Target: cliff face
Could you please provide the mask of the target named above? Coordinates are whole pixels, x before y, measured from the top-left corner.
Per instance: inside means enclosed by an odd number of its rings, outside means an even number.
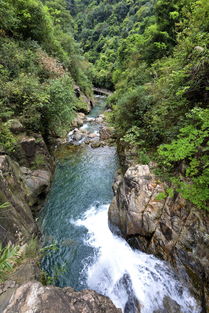
[[[0,204],[7,204],[0,211],[0,238],[4,245],[10,241],[14,243],[17,242],[21,243],[26,241],[31,238],[32,234],[37,234],[38,230],[34,221],[34,217],[39,209],[48,191],[53,171],[54,164],[53,160],[41,135],[39,134],[33,134],[29,136],[19,122],[14,125],[14,121],[11,127],[16,139],[15,150],[9,155],[5,154],[5,152],[1,152],[0,159]]]
[[[195,209],[188,201],[183,200],[178,193],[172,197],[167,196],[165,199],[158,200],[157,195],[161,192],[165,192],[167,186],[157,180],[155,176],[150,172],[150,168],[146,165],[137,165],[129,168],[123,177],[119,177],[115,183],[114,188],[115,196],[109,210],[109,215],[110,223],[120,230],[122,234],[128,241],[134,247],[146,252],[151,253],[171,263],[185,279],[189,279],[193,291],[202,302],[203,312],[207,312],[207,307],[209,307],[209,296],[208,292],[209,282],[209,253],[208,249],[209,243],[209,220],[207,211]]]

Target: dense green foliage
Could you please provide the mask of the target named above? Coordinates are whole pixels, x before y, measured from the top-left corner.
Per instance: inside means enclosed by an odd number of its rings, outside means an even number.
[[[46,137],[50,134],[60,134],[60,131],[70,123],[73,117],[73,113],[79,105],[78,99],[75,97],[73,87],[75,84],[80,86],[82,91],[88,95],[91,94],[91,85],[87,77],[86,73],[88,66],[87,62],[81,57],[78,45],[73,38],[73,21],[69,11],[65,0],[2,0],[0,10],[0,123],[0,131],[1,133],[0,144],[8,151],[12,150],[14,139],[8,128],[7,123],[9,119],[14,117],[20,120],[28,131],[39,131]]]
[[[74,13],[76,17],[78,30],[77,37],[82,43],[83,48],[90,61],[94,63],[93,77],[95,84],[117,89],[109,101],[113,108],[110,118],[116,129],[119,138],[137,146],[142,162],[151,159],[157,160],[162,173],[169,178],[186,199],[190,199],[198,207],[209,209],[209,160],[208,156],[209,120],[208,110],[209,94],[209,2],[205,0],[164,0],[148,1],[144,0],[100,1],[84,1],[74,0]]]
[[[209,169],[208,148],[209,129],[208,120],[209,84],[209,4],[207,0],[70,0],[2,0],[0,10],[0,145],[8,152],[13,150],[15,139],[8,127],[8,120],[16,116],[29,131],[40,131],[46,138],[50,135],[56,135],[73,119],[73,113],[80,104],[74,94],[73,85],[79,85],[85,94],[90,94],[91,86],[86,76],[90,75],[95,85],[115,90],[109,101],[113,109],[110,118],[120,139],[137,147],[141,163],[153,159],[157,161],[161,170],[184,196],[199,207],[208,208],[209,194]],[[81,56],[79,47],[73,38],[73,31],[80,42],[86,58],[91,62],[92,66]]]

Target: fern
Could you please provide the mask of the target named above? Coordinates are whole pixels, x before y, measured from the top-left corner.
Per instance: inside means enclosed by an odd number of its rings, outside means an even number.
[[[20,250],[19,246],[17,246],[9,244],[5,247],[2,246],[2,243],[0,243],[0,281],[3,281],[7,273],[11,271],[18,261],[21,255],[20,254]]]

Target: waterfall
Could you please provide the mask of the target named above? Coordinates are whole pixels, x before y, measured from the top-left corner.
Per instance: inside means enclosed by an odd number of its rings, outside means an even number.
[[[85,276],[88,288],[93,289],[98,292],[109,297],[117,307],[122,309],[126,313],[133,313],[138,312],[136,308],[141,306],[141,313],[151,313],[163,307],[163,300],[167,296],[175,301],[180,307],[183,313],[199,313],[200,309],[198,308],[194,299],[190,294],[188,290],[177,278],[175,274],[164,261],[159,260],[153,256],[131,248],[124,239],[113,234],[108,227],[108,205],[97,204],[93,205],[85,212],[81,218],[73,222],[78,227],[86,227],[87,233],[83,238],[85,245],[89,246],[95,250],[93,256],[85,259],[83,274]]]

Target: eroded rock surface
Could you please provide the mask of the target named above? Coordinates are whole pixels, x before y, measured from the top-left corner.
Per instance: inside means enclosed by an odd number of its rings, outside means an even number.
[[[208,293],[209,287],[209,219],[207,211],[194,208],[189,202],[181,198],[179,194],[175,194],[172,198],[168,196],[164,199],[158,200],[157,195],[162,192],[166,192],[167,186],[156,179],[156,178],[150,171],[149,165],[137,165],[129,168],[126,172],[124,176],[119,178],[114,186],[115,196],[109,210],[109,218],[111,223],[115,226],[119,228],[123,236],[128,240],[131,245],[144,251],[155,255],[170,262],[183,276],[187,273],[193,287],[193,291],[199,299],[201,299],[204,310],[209,306],[209,297]]]
[[[15,290],[11,298],[9,303],[2,313],[69,313],[122,313],[122,311],[114,306],[110,299],[95,292],[91,290],[85,290],[77,292],[71,288],[67,287],[62,289],[57,287],[51,286],[44,286],[38,282],[28,282]]]
[[[18,163],[14,161],[7,155],[0,155],[0,203],[8,203],[8,206],[1,210],[0,229],[0,236],[4,245],[9,241],[15,242],[24,241],[30,238],[32,234],[37,232],[37,227],[34,221],[31,210],[35,210],[41,202],[49,187],[50,186],[51,172],[47,170],[35,170],[33,171],[25,167],[20,167]]]

